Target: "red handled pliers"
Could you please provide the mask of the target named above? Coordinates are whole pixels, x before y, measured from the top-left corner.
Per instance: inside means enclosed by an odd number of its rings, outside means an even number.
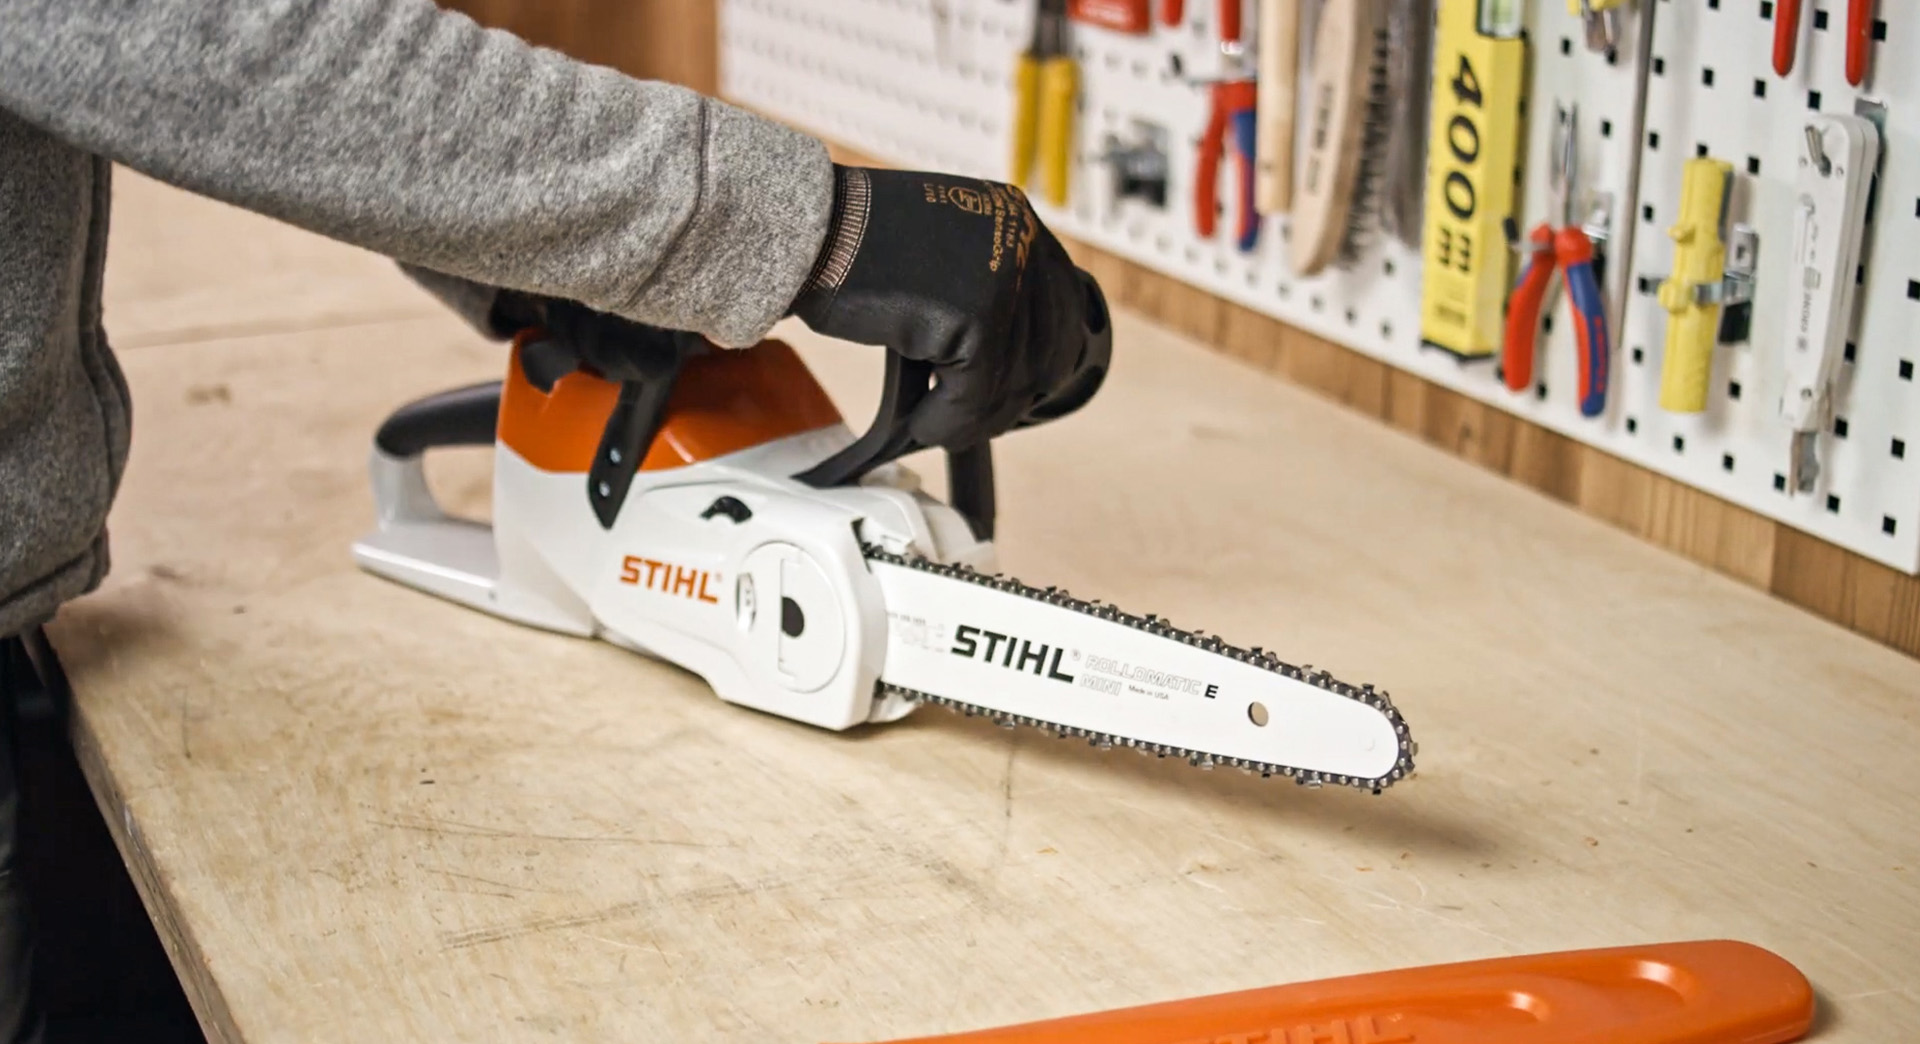
[[[1549,287],[1556,270],[1563,272],[1579,351],[1579,404],[1582,415],[1593,418],[1604,411],[1609,382],[1611,343],[1593,238],[1583,228],[1572,223],[1573,193],[1577,181],[1576,110],[1561,108],[1559,112],[1550,179],[1551,204],[1548,218],[1533,230],[1521,250],[1527,254],[1526,267],[1508,303],[1501,367],[1508,389],[1519,392],[1532,385],[1538,333]],[[1553,225],[1557,213],[1561,225]]]
[[[1240,251],[1252,251],[1257,243],[1261,221],[1254,205],[1257,85],[1254,80],[1241,79],[1216,82],[1211,85],[1211,109],[1208,124],[1199,145],[1196,175],[1195,216],[1196,231],[1202,239],[1214,236],[1218,206],[1218,177],[1228,131],[1232,130],[1237,161],[1234,179],[1238,210],[1235,238]]]
[[[1858,87],[1864,83],[1872,40],[1874,17],[1874,0],[1848,0],[1848,21],[1846,31],[1846,76],[1850,85]],[[1802,0],[1778,0],[1775,8],[1773,63],[1776,73],[1783,77],[1789,75],[1795,63]]]

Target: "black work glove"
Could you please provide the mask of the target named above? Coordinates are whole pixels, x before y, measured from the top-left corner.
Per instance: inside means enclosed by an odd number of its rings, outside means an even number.
[[[515,332],[535,327],[543,335],[523,350],[523,361],[535,386],[550,388],[554,380],[581,366],[613,381],[652,380],[672,374],[684,357],[703,350],[706,343],[695,335],[652,326],[596,310],[572,300],[502,290],[497,297],[490,318],[495,328]]]
[[[890,349],[904,357],[934,364],[936,386],[907,419],[909,433],[923,445],[967,449],[1015,427],[1066,413],[1085,403],[1104,376],[1110,335],[1104,297],[1093,278],[1073,265],[1062,246],[1036,216],[1023,193],[1013,186],[948,175],[837,166],[834,218],[819,260],[791,310],[817,333]]]

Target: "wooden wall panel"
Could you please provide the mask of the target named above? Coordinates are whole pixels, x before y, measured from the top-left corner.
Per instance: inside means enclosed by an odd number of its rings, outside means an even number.
[[[459,10],[485,25],[509,31],[539,45],[553,48],[583,60],[612,67],[635,76],[678,83],[710,94],[718,91],[717,0],[441,0],[443,6]]]
[[[1308,387],[1436,446],[1496,471],[1604,521],[1912,655],[1920,656],[1920,581],[1404,372],[1084,244],[1068,243],[1076,258],[1098,278],[1116,304],[1142,312],[1255,368]],[[718,89],[716,0],[444,0],[485,23],[509,29],[541,44],[642,77],[670,80],[711,93]],[[842,161],[873,162],[836,147]]]

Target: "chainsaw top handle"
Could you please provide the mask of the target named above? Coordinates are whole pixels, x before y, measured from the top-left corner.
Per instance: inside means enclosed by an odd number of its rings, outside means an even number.
[[[665,421],[676,383],[686,362],[716,349],[698,335],[651,327],[595,312],[570,302],[552,302],[545,309],[547,321],[520,340],[520,366],[529,384],[548,393],[562,377],[584,368],[620,386],[618,400],[607,419],[586,482],[588,499],[603,528],[612,528],[638,468]],[[867,431],[837,453],[794,478],[816,488],[852,485],[876,468],[928,447],[910,435],[907,421],[938,381],[936,365],[888,351],[880,405]],[[440,393],[401,407],[379,428],[375,443],[388,458],[414,458],[433,447],[488,444],[495,440],[502,393],[500,381]],[[1103,384],[1111,359],[1111,326],[1103,295],[1090,276],[1079,274],[1088,303],[1085,333],[1075,366],[1060,385],[1035,398],[1012,428],[1018,429],[1056,419],[1082,408]],[[989,440],[971,446],[946,447],[950,505],[966,517],[979,540],[992,539],[995,515],[994,478]]]

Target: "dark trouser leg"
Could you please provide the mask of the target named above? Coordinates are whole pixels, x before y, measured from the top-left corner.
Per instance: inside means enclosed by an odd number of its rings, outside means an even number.
[[[22,640],[18,638],[0,638],[0,1044],[40,1044],[44,1034],[44,1018],[34,998],[32,987],[33,947],[27,900],[19,867],[20,794],[17,775],[16,726],[17,701],[40,689]]]

